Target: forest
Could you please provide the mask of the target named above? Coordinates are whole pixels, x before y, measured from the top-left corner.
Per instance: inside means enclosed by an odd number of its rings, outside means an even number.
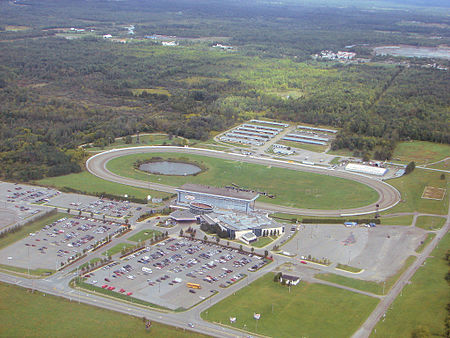
[[[362,156],[372,150],[376,159],[389,159],[397,141],[413,139],[449,143],[450,78],[447,71],[423,66],[434,61],[448,67],[449,61],[374,57],[368,45],[403,43],[432,46],[450,42],[449,17],[412,10],[402,12],[368,11],[351,7],[335,8],[303,7],[297,4],[276,5],[241,2],[195,1],[179,0],[167,1],[119,2],[99,1],[79,2],[38,0],[0,3],[0,177],[13,180],[31,180],[81,171],[86,154],[78,146],[89,142],[104,147],[118,137],[140,132],[161,131],[191,139],[205,140],[235,123],[257,116],[289,121],[337,127],[341,130],[332,148],[349,148]],[[371,62],[359,63],[324,62],[310,57],[324,49],[341,50],[348,46],[362,56],[372,56]],[[147,37],[154,34],[181,36],[178,47],[168,47]],[[210,47],[217,41],[234,47],[230,52]],[[88,32],[75,37],[67,32],[73,26]],[[123,43],[102,38],[103,33],[127,40]],[[135,28],[132,38],[125,27],[132,24]],[[399,22],[424,22],[424,25],[406,25]]]

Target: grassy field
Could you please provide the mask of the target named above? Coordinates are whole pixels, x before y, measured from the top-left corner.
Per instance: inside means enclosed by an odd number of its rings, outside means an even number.
[[[427,230],[437,230],[441,228],[445,223],[445,218],[432,216],[419,216],[417,219],[416,223],[416,227],[418,227]]]
[[[293,148],[297,148],[304,149],[310,151],[321,153],[326,152],[324,151],[328,148],[327,147],[326,145],[321,145],[309,144],[298,142],[282,140],[283,141],[276,142]]]
[[[421,253],[426,247],[433,239],[436,235],[436,233],[428,233],[426,239],[417,247],[415,251],[418,253]]]
[[[332,155],[344,156],[349,157],[353,157],[353,155],[354,151],[347,149],[338,149],[336,150],[331,150],[327,152],[327,154]]]
[[[273,242],[275,240],[271,237],[270,236],[266,237],[259,237],[256,242],[251,243],[252,246],[257,248],[261,248]]]
[[[4,248],[15,242],[27,237],[30,233],[38,231],[42,229],[46,225],[50,224],[59,219],[69,215],[62,213],[58,213],[43,218],[23,227],[19,230],[17,232],[11,233],[0,239],[0,249]]]
[[[202,318],[215,322],[219,322],[260,334],[273,337],[349,337],[367,317],[379,301],[376,299],[329,286],[317,284],[310,284],[302,282],[296,286],[289,288],[273,281],[273,274],[269,273],[205,311],[201,314]],[[262,315],[257,324],[253,316],[254,312]],[[236,317],[236,323],[230,324],[229,317]]]
[[[160,235],[161,233],[160,231],[154,230],[143,230],[133,235],[128,238],[126,238],[130,241],[138,242],[141,241],[145,241],[151,238],[153,238],[154,235]]]
[[[395,187],[401,192],[402,200],[397,206],[385,212],[386,213],[408,212],[412,212],[416,211],[425,213],[438,214],[447,214],[448,198],[448,192],[442,201],[435,200],[423,199],[421,197],[426,186],[430,186],[448,189],[448,181],[440,179],[441,173],[416,168],[412,173],[395,179],[389,180],[388,183]]]
[[[444,161],[431,165],[430,165],[426,167],[437,169],[445,170],[449,171],[450,169],[450,158],[449,158]]]
[[[387,313],[384,321],[380,321],[375,328],[376,334],[373,330],[372,337],[407,337],[411,336],[411,332],[419,326],[423,326],[428,328],[432,336],[444,336],[444,321],[446,314],[446,306],[449,301],[449,286],[445,278],[449,269],[448,262],[444,259],[447,251],[450,246],[450,236],[448,233],[442,240],[438,246],[427,260],[425,265],[420,268],[412,278],[410,284],[406,285],[401,295],[396,299]]]
[[[393,159],[401,162],[406,164],[413,160],[417,165],[420,165],[435,162],[443,159],[449,156],[450,152],[450,146],[446,144],[441,144],[423,141],[412,141],[410,142],[399,142],[394,150]]]
[[[179,186],[187,182],[217,186],[225,186],[234,183],[240,186],[266,192],[275,195],[274,199],[263,197],[259,198],[260,201],[289,206],[317,209],[337,209],[364,206],[377,200],[378,194],[372,189],[364,185],[348,180],[322,175],[307,173],[284,169],[253,164],[231,161],[196,155],[189,155],[189,160],[199,162],[210,169],[198,175],[186,177],[180,176],[151,175],[135,170],[132,165],[136,160],[154,157],[184,159],[186,155],[158,153],[152,154],[140,154],[124,156],[109,161],[107,165],[108,169],[122,176],[143,180],[150,180],[154,182],[175,186]]]
[[[170,92],[165,88],[163,87],[159,87],[155,88],[148,88],[132,89],[131,91],[134,96],[140,95],[144,92],[148,94],[155,94],[171,96]]]
[[[103,253],[101,254],[107,256],[112,256],[115,254],[120,253],[123,248],[129,248],[135,246],[129,243],[120,243],[118,244],[117,244]]]
[[[413,219],[413,215],[401,215],[403,216],[387,217],[381,217],[381,225],[395,225],[410,226],[412,223]]]
[[[87,335],[101,337],[109,336],[114,337],[127,337],[131,335],[138,337],[206,337],[202,335],[154,322],[149,332],[145,329],[142,319],[87,305],[69,301],[65,299],[38,292],[31,293],[25,289],[16,286],[0,283],[0,319],[2,323],[0,327],[0,337],[74,337]]]
[[[86,171],[80,173],[42,179],[43,180],[36,181],[37,185],[50,186],[60,189],[67,187],[75,189],[91,194],[100,193],[104,192],[110,194],[121,196],[127,195],[142,199],[146,199],[149,194],[153,197],[157,197],[162,198],[170,195],[166,193],[153,190],[133,187],[103,180],[93,175]]]

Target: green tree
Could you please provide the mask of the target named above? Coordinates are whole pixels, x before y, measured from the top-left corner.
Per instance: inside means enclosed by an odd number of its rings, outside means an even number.
[[[408,174],[412,172],[415,168],[415,163],[416,162],[412,161],[406,166],[405,173],[406,174]]]

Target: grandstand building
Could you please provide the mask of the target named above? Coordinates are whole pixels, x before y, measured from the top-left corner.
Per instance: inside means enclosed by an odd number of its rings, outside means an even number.
[[[254,209],[255,201],[259,195],[257,193],[228,188],[219,188],[188,183],[176,189],[177,193],[177,204],[184,206],[192,206],[193,202],[200,204],[210,205],[222,209],[234,210],[248,213]]]

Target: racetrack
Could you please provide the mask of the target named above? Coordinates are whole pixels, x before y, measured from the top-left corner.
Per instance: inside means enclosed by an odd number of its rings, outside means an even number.
[[[349,172],[289,162],[275,159],[242,155],[213,150],[185,147],[163,146],[144,146],[140,147],[124,148],[111,150],[97,154],[88,159],[86,166],[89,172],[96,176],[106,180],[135,187],[146,188],[171,193],[175,193],[175,187],[151,182],[147,182],[130,178],[120,176],[109,171],[106,167],[107,162],[111,159],[131,154],[144,153],[166,152],[171,153],[193,154],[218,158],[228,160],[235,160],[244,162],[295,170],[338,177],[355,181],[366,185],[378,192],[379,198],[377,202],[363,207],[349,209],[331,210],[306,209],[287,207],[279,205],[257,202],[255,208],[279,212],[311,216],[326,216],[330,217],[360,215],[372,213],[376,211],[376,205],[379,204],[379,211],[383,211],[392,207],[400,201],[400,193],[394,188],[388,184],[380,180],[374,179],[367,176]]]

